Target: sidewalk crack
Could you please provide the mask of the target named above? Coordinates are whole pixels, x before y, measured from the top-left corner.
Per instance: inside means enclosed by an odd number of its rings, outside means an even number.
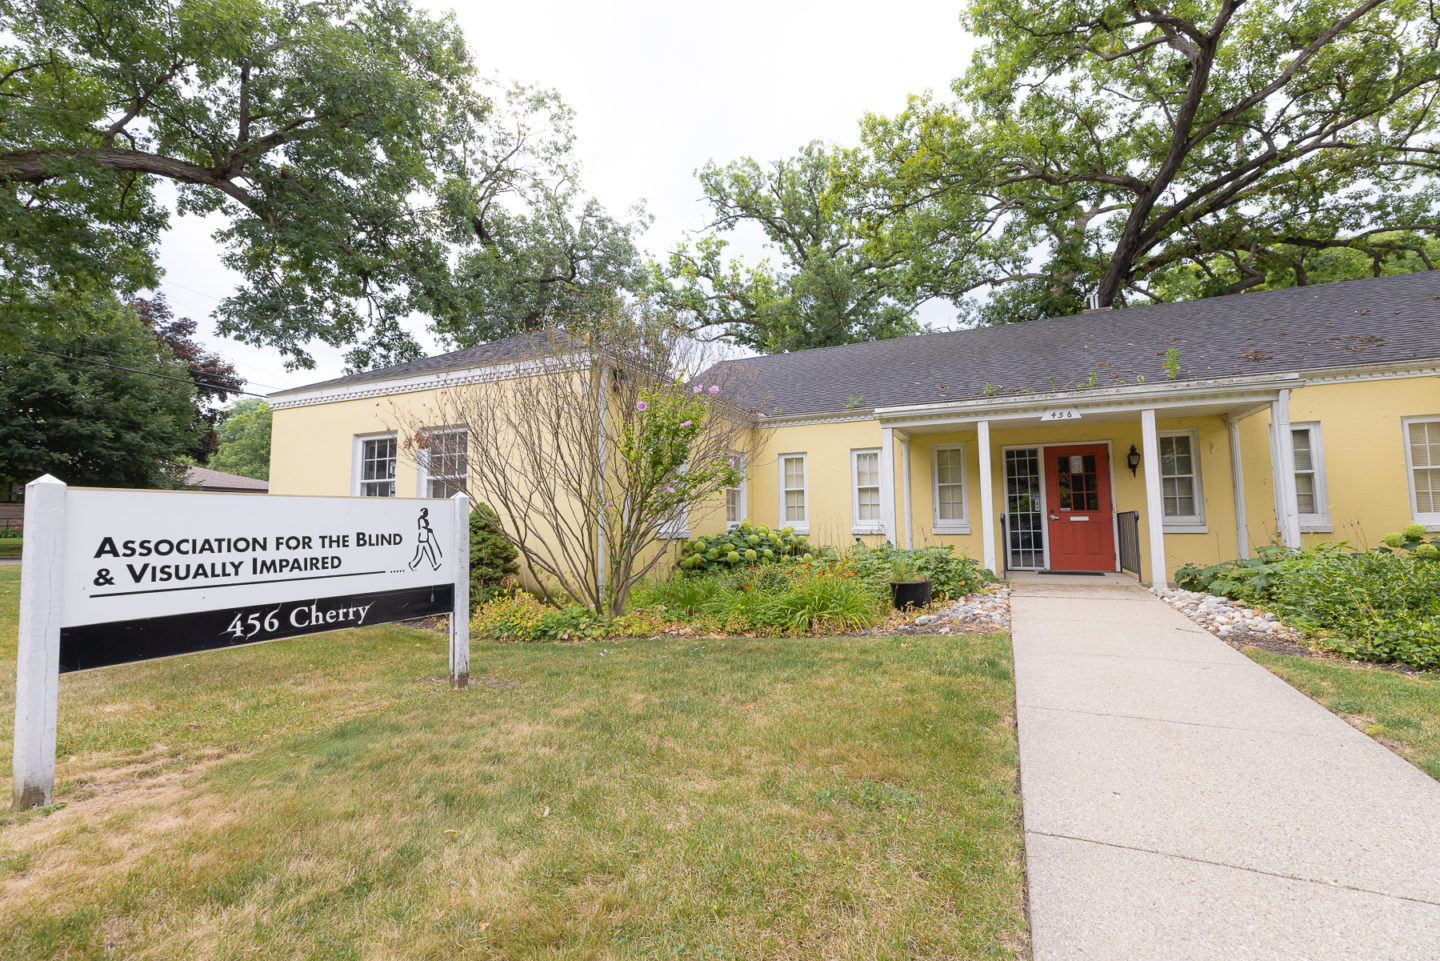
[[[1375,890],[1344,883],[1300,876],[1182,854],[1076,836],[1026,829],[1027,834],[1102,846],[1191,862],[1251,873],[1264,876],[1369,894],[1382,897],[1440,907],[1440,902],[1424,898]]]

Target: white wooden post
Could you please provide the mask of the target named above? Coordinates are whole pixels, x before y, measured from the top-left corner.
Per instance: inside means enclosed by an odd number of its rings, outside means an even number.
[[[995,527],[995,513],[993,500],[990,428],[988,420],[980,420],[977,425],[977,445],[979,449],[979,461],[983,566],[990,571],[997,571],[997,561]]]
[[[1143,457],[1145,473],[1146,508],[1148,526],[1151,582],[1152,586],[1163,587],[1168,585],[1163,528],[1163,504],[1160,468],[1160,454],[1154,409],[1143,409],[1141,413]]]
[[[1238,422],[1231,416],[1227,415],[1226,420],[1228,432],[1231,466],[1233,500],[1236,519],[1238,557],[1249,558],[1248,525],[1245,497],[1241,445]]]
[[[454,577],[454,608],[450,620],[450,681],[452,686],[458,689],[468,689],[469,667],[469,588],[470,584],[469,533],[470,500],[466,493],[462,492],[452,496],[456,524],[454,550],[457,560]]]
[[[12,805],[18,811],[49,805],[53,800],[56,743],[61,604],[66,485],[48,474],[26,485],[17,662]]]
[[[1272,476],[1275,492],[1277,529],[1285,546],[1298,549],[1301,545],[1294,465],[1293,438],[1291,430],[1289,405],[1290,391],[1282,388],[1276,401],[1271,403],[1271,444]]]
[[[903,546],[907,549],[914,549],[914,543],[911,480],[910,447],[909,435],[902,432],[900,448],[902,464],[902,485],[905,540]]]
[[[895,502],[895,473],[893,428],[885,427],[882,431],[882,446],[880,454],[881,483],[880,490],[882,519],[886,540],[898,547]]]

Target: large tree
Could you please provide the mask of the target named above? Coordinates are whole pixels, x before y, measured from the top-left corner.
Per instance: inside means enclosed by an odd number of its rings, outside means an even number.
[[[585,284],[556,281],[553,274],[584,278],[596,258],[630,256],[623,244],[570,247],[575,271],[529,271],[517,251],[554,246],[564,232],[547,210],[544,230],[523,213],[540,184],[570,183],[568,114],[553,95],[484,83],[452,17],[430,18],[405,0],[298,2],[291,0],[0,0],[0,319],[0,349],[14,349],[37,323],[48,333],[83,326],[89,297],[114,290],[126,298],[157,281],[156,244],[170,213],[157,183],[175,184],[180,212],[225,216],[217,237],[242,283],[217,309],[219,332],[279,350],[292,365],[311,366],[307,345],[314,339],[350,349],[354,367],[410,356],[418,349],[401,321],[419,311],[459,340],[497,288],[472,289],[479,272],[454,270],[463,250],[510,242],[509,295],[562,314],[569,297],[591,294]],[[571,193],[550,199],[571,226],[585,221]],[[628,238],[631,226],[590,216],[589,223]],[[521,210],[507,220],[498,216],[509,201]]]
[[[86,332],[68,340],[32,334],[17,356],[0,356],[0,487],[26,483],[47,472],[70,484],[130,488],[178,487],[184,459],[197,438],[194,387],[184,366],[130,307],[113,302],[97,304],[89,314]]]
[[[213,469],[262,480],[268,480],[270,461],[273,412],[264,398],[244,398],[225,411],[217,429],[218,446],[208,465]]]
[[[762,165],[749,157],[722,167],[710,163],[699,172],[700,183],[714,214],[708,234],[674,249],[665,263],[652,266],[652,293],[662,305],[677,311],[694,331],[722,335],[737,344],[768,353],[888,338],[918,331],[912,312],[926,297],[911,280],[905,259],[868,240],[860,210],[860,196],[836,173],[848,163],[845,152],[810,143],[795,158]],[[781,263],[764,262],[751,266],[726,256],[726,235],[742,224],[758,225]]]
[[[239,394],[246,383],[233,364],[195,339],[197,324],[192,318],[175,316],[162,292],[149,298],[137,298],[130,304],[143,323],[150,327],[160,344],[169,348],[177,360],[182,362],[195,385],[197,441],[190,455],[203,464],[215,452],[218,441],[216,427],[223,414],[223,403]]]
[[[834,152],[809,192],[829,208],[827,256],[842,254],[864,265],[870,279],[894,278],[886,293],[898,305],[947,300],[969,321],[998,322],[1077,312],[1090,302],[1113,306],[1435,267],[1434,242],[1440,234],[1440,114],[1440,17],[1418,0],[1214,0],[1158,5],[1126,0],[1098,4],[1076,0],[973,0],[961,19],[983,43],[951,98],[916,96],[898,117],[866,116],[859,150]],[[825,274],[786,250],[783,266],[745,279],[752,288]],[[809,223],[772,203],[771,209],[741,209],[738,216],[782,236]],[[713,176],[701,180],[713,204],[724,198]]]
[[[915,259],[929,293],[954,299],[981,287],[1009,288],[999,302],[1012,316],[1069,311],[1091,292],[1099,307],[1161,298],[1167,289],[1205,295],[1236,292],[1275,280],[1279,265],[1303,283],[1306,261],[1327,250],[1354,249],[1365,272],[1381,272],[1387,260],[1423,254],[1424,245],[1404,236],[1437,231],[1437,96],[1440,92],[1440,24],[1413,0],[1223,0],[1158,7],[1129,0],[1102,5],[1026,0],[977,0],[966,13],[966,23],[986,41],[950,104],[918,99],[895,120],[869,119],[867,150],[887,188],[887,230],[913,231]]]

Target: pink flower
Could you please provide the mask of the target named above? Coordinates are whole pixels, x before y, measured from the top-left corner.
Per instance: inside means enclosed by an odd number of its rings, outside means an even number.
[[[675,489],[671,486],[667,486],[666,490],[668,494],[673,494],[675,493]]]
[[[735,459],[730,457],[727,461],[728,466],[732,468],[735,467]]]
[[[636,405],[636,411],[642,412],[646,410],[648,406],[646,402],[642,401],[638,401]]]
[[[705,388],[698,385],[693,388],[695,394],[701,394]]]
[[[692,422],[688,420],[679,425],[683,428],[687,428],[691,426]]]
[[[720,386],[711,386],[709,389],[709,393],[713,395],[720,392]]]

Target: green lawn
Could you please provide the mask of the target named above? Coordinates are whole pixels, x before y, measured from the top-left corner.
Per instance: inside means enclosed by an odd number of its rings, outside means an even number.
[[[475,645],[473,689],[457,693],[435,680],[446,672],[442,637],[389,626],[114,668],[61,678],[59,812],[0,819],[0,958],[114,958],[965,958],[1025,956],[1022,860],[1008,641],[1000,636],[703,641],[673,640],[574,645]],[[0,567],[0,671],[12,677],[18,571]],[[8,775],[13,692],[6,682],[0,710],[0,763]]]
[[[1316,659],[1273,654],[1250,647],[1245,653],[1305,693],[1319,700],[1333,711],[1356,719],[1367,732],[1384,740],[1435,778],[1440,779],[1440,677],[1433,673],[1410,675],[1391,670],[1328,659]]]
[[[0,557],[20,557],[22,553],[23,538],[0,538]]]

